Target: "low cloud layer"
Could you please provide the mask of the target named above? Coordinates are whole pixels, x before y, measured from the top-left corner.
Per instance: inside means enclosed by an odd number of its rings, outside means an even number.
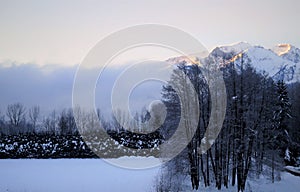
[[[0,103],[1,111],[5,110],[6,106],[12,103],[19,102],[23,104],[27,107],[38,105],[41,107],[42,111],[47,112],[54,109],[60,109],[71,106],[72,85],[74,76],[76,71],[75,67],[56,68],[54,67],[51,68],[46,66],[44,67],[39,67],[35,65],[31,64],[26,64],[22,65],[12,65],[8,67],[4,67],[0,65],[0,80],[1,96]]]
[[[72,106],[72,89],[77,67],[75,66],[71,67],[39,66],[32,64],[12,65],[8,66],[0,63],[0,87],[1,91],[0,110],[4,114],[8,104],[19,102],[23,104],[28,108],[37,105],[39,105],[43,114],[47,114],[53,110],[61,110],[64,108],[68,108]],[[111,113],[110,108],[110,95],[115,79],[121,74],[122,68],[109,68],[99,80],[97,83],[96,92],[96,105],[102,109],[100,110],[107,114]],[[133,111],[137,111],[144,106],[146,106],[153,100],[160,98],[160,90],[162,85],[157,82],[152,83],[148,82],[137,87],[132,93],[129,99]]]

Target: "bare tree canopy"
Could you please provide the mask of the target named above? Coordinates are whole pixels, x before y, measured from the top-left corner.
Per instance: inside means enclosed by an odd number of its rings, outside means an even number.
[[[39,116],[40,114],[40,108],[39,106],[35,106],[29,109],[29,117],[34,129],[36,128],[36,124]]]
[[[7,106],[7,110],[6,114],[10,121],[10,124],[14,126],[19,126],[22,121],[25,120],[25,112],[26,110],[24,106],[20,103],[14,103],[16,104],[11,104]]]

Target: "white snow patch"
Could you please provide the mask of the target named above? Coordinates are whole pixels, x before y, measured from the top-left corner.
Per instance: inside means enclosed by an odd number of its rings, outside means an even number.
[[[68,191],[77,192],[82,192],[87,191],[91,192],[108,191],[112,192],[127,191],[150,191],[150,190],[154,184],[154,179],[158,172],[159,168],[155,168],[139,170],[125,169],[111,165],[100,159],[49,159],[45,160],[37,159],[14,160],[10,159],[2,159],[0,162],[0,192],[14,191],[47,192],[64,192]]]
[[[221,51],[222,50],[224,53],[228,53],[232,52],[237,54],[242,52],[250,48],[252,46],[249,43],[245,42],[241,42],[237,43],[233,43],[235,44],[221,46],[219,47]]]
[[[262,176],[261,177],[260,179],[253,180],[249,178],[246,183],[246,187],[245,192],[298,192],[300,191],[300,187],[299,185],[300,181],[300,177],[298,177],[286,172],[282,172],[281,175],[281,181],[277,181],[273,183],[270,180],[270,178],[266,178]],[[210,187],[204,187],[201,182],[201,186],[199,187],[198,191],[213,192],[236,192],[237,190],[237,186],[231,186],[230,184],[228,188],[224,188],[224,186],[223,185],[221,190],[218,190],[214,185],[212,182]],[[190,180],[187,180],[186,189],[183,191],[193,191],[191,188]]]
[[[291,50],[291,45],[289,44],[280,44],[276,46],[271,50],[278,55],[279,56],[280,56],[287,53]]]
[[[125,156],[127,157],[123,157],[112,159],[105,159],[103,160],[113,165],[119,166],[125,168],[137,169],[141,169],[157,167],[163,163],[157,158],[153,157],[146,157],[148,158],[142,157],[138,157],[130,156],[132,157]]]
[[[285,172],[284,171],[281,175],[281,181],[280,181],[273,183],[270,181],[266,182],[266,180],[265,179],[254,181],[248,181],[248,186],[246,186],[246,191],[265,192],[286,192],[284,191],[291,192],[298,192],[300,191],[300,187],[299,185],[300,181],[300,177],[292,175],[292,174]]]

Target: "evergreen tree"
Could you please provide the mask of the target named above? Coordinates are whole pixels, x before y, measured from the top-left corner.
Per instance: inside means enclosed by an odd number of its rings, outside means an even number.
[[[277,92],[277,100],[275,105],[275,109],[273,117],[273,129],[271,134],[274,136],[270,139],[270,145],[273,152],[272,153],[272,172],[271,176],[273,184],[274,183],[275,177],[274,178],[275,160],[275,155],[279,152],[283,157],[284,155],[285,154],[290,155],[289,152],[286,153],[286,151],[289,151],[288,149],[290,142],[288,131],[288,125],[287,121],[290,117],[291,119],[290,110],[291,106],[289,100],[287,88],[286,84],[282,81],[283,80],[277,82],[276,86]],[[291,158],[286,158],[289,162]]]
[[[274,135],[276,147],[280,148],[283,152],[287,148],[290,141],[288,131],[288,121],[291,117],[290,112],[291,114],[291,105],[289,99],[287,88],[286,84],[282,81],[278,81],[276,86],[277,90],[277,102],[275,107],[276,107],[273,118],[274,124]]]

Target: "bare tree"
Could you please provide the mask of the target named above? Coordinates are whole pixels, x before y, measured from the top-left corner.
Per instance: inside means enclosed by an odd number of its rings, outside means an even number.
[[[67,122],[69,129],[69,133],[71,134],[75,134],[79,133],[77,131],[76,123],[74,117],[73,111],[72,109],[68,109],[67,113],[66,111]]]
[[[0,136],[5,133],[5,118],[3,114],[2,114],[0,110]]]
[[[51,121],[49,117],[47,117],[43,119],[43,126],[45,134],[50,134],[51,132]]]
[[[11,125],[18,127],[21,123],[21,122],[25,120],[25,113],[26,109],[25,108],[21,103],[14,103],[16,104],[11,104],[7,106],[7,110],[6,114],[9,119]]]
[[[31,108],[30,108],[28,112],[30,114],[28,114],[33,127],[34,131],[36,131],[36,127],[37,121],[39,117],[40,113],[40,108],[39,106],[35,106]]]

